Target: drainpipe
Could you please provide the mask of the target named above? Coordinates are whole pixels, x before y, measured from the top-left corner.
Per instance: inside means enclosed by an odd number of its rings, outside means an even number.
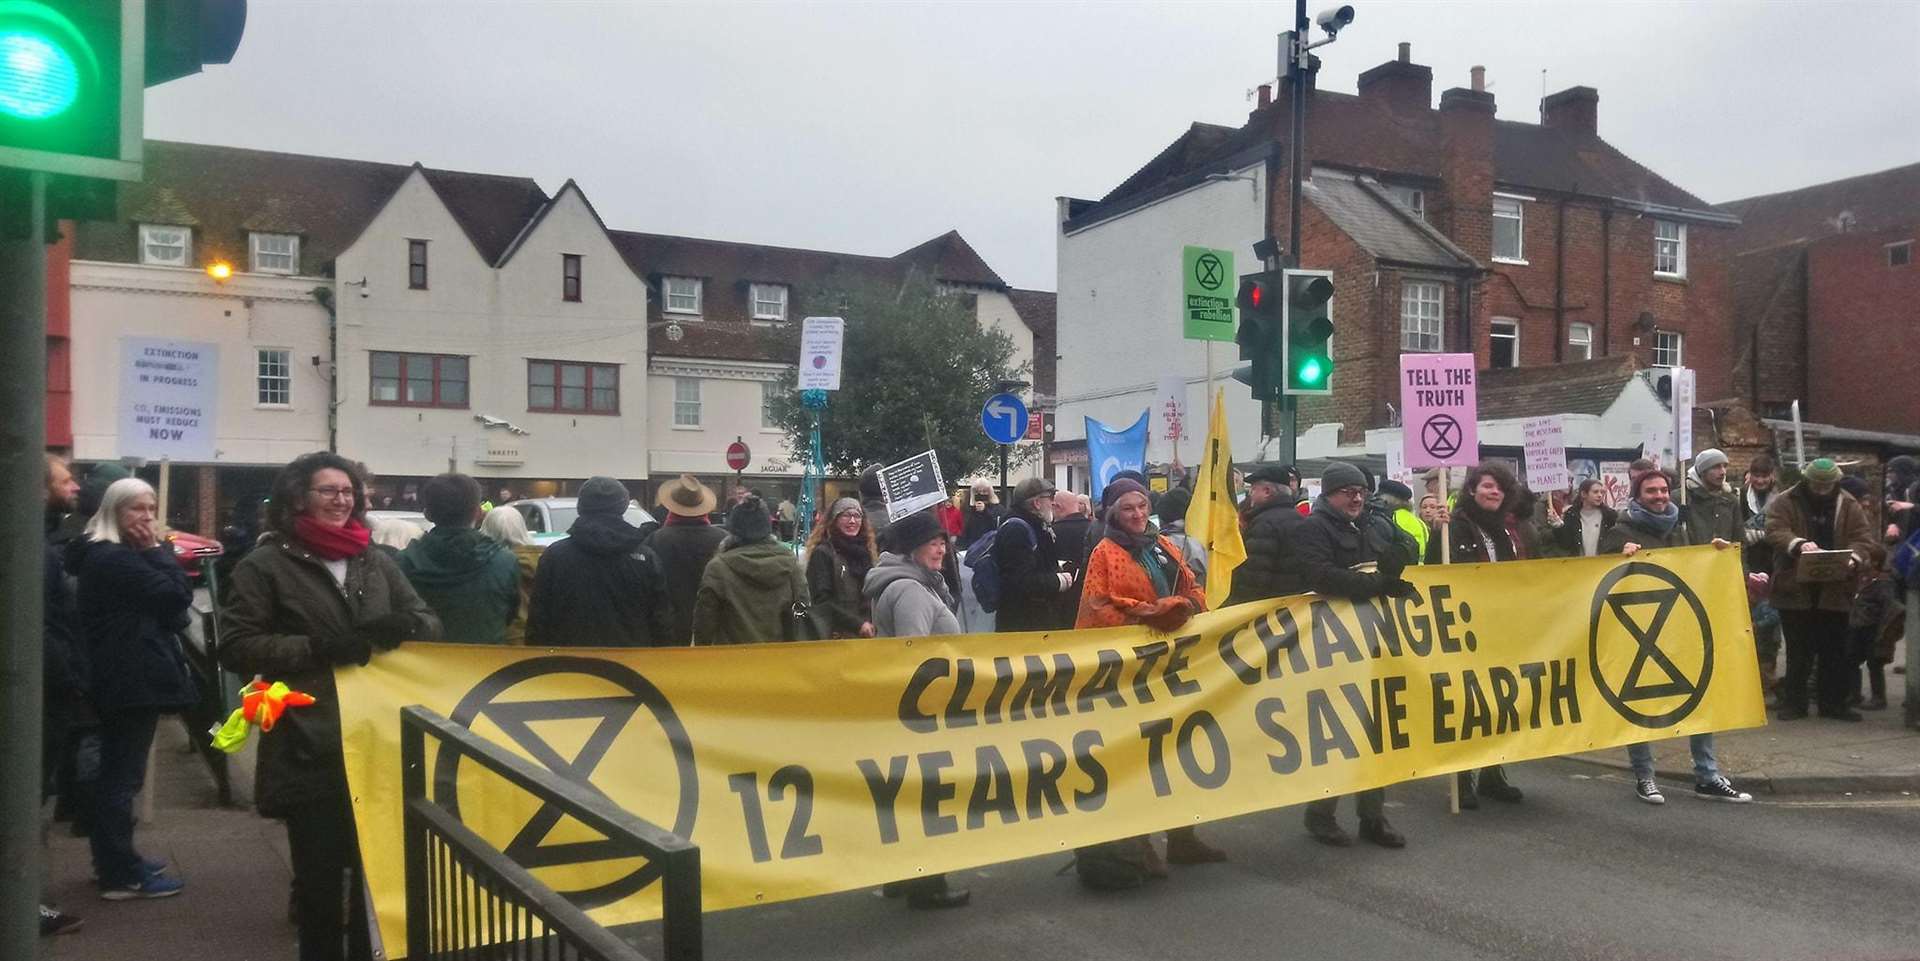
[[[1566,339],[1565,322],[1565,260],[1567,199],[1563,196],[1559,199],[1556,225],[1554,319],[1555,324],[1553,357],[1556,364],[1564,361],[1564,347]]]
[[[337,309],[333,288],[326,286],[317,286],[311,290],[311,297],[327,312],[328,348],[328,369],[326,374],[327,390],[327,451],[337,453],[338,416],[339,398],[337,387],[338,375],[338,336]]]
[[[1599,356],[1610,356],[1611,306],[1612,299],[1610,258],[1611,252],[1611,221],[1614,213],[1610,206],[1604,206],[1601,211],[1603,231],[1603,253],[1602,260],[1603,288],[1602,333]]]

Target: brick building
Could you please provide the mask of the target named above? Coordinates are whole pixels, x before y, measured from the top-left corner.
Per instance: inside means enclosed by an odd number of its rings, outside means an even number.
[[[1549,365],[1630,354],[1645,367],[1684,365],[1698,368],[1700,397],[1719,397],[1730,389],[1729,295],[1724,261],[1735,218],[1662,178],[1601,139],[1596,90],[1576,86],[1543,99],[1540,124],[1495,120],[1495,100],[1476,67],[1469,84],[1433,96],[1431,68],[1413,62],[1404,42],[1397,59],[1360,73],[1356,95],[1321,90],[1310,72],[1301,264],[1336,271],[1333,397],[1303,403],[1301,424],[1338,423],[1341,444],[1359,443],[1366,429],[1392,425],[1399,396],[1395,376],[1401,351],[1474,352],[1483,368]],[[1138,322],[1151,347],[1138,352],[1142,361],[1171,360],[1199,366],[1194,349],[1171,341],[1159,302],[1178,293],[1160,264],[1189,242],[1231,249],[1245,272],[1253,241],[1287,236],[1289,92],[1262,101],[1239,128],[1198,123],[1100,200],[1061,200],[1059,327],[1062,411],[1123,419],[1138,384],[1155,378],[1118,369],[1102,347],[1119,323]],[[1251,404],[1229,392],[1236,453],[1252,454],[1257,444],[1239,424],[1253,419]],[[1096,263],[1119,251],[1139,258],[1130,267]],[[1061,431],[1074,434],[1077,418],[1066,416]],[[1137,321],[1127,312],[1132,302],[1145,307]]]
[[[1733,235],[1732,282],[1735,302],[1733,386],[1739,397],[1767,418],[1786,417],[1792,400],[1801,400],[1803,419],[1862,431],[1920,432],[1920,392],[1889,389],[1879,373],[1911,376],[1916,335],[1920,335],[1920,267],[1914,264],[1916,236],[1920,236],[1920,163],[1871,174],[1723,204],[1721,208],[1742,218],[1743,226]]]

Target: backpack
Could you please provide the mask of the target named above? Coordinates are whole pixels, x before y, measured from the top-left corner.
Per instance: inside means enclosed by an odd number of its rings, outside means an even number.
[[[1017,518],[1011,518],[999,527],[976,540],[968,550],[964,563],[972,572],[972,590],[981,608],[988,613],[996,612],[1003,600],[1002,591],[1001,571],[994,549],[998,541],[998,534],[1011,524],[1016,524],[1028,531],[1030,540],[1037,547],[1037,542],[1026,522]]]
[[[1909,536],[1892,551],[1891,564],[1903,584],[1912,585],[1920,581],[1920,525]]]

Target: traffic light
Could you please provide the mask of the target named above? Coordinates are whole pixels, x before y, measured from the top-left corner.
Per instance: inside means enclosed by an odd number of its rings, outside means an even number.
[[[1285,299],[1284,271],[1273,270],[1242,275],[1236,301],[1240,314],[1240,325],[1236,335],[1240,359],[1252,362],[1246,378],[1255,400],[1274,400],[1281,396],[1284,330],[1282,305]]]
[[[1284,393],[1291,395],[1328,395],[1332,393],[1330,383],[1334,368],[1331,352],[1331,340],[1334,330],[1331,314],[1334,289],[1331,271],[1289,269],[1283,272],[1286,295],[1282,307],[1284,336],[1283,345]]]
[[[139,0],[0,0],[0,167],[112,179],[137,179],[140,174],[145,5]]]

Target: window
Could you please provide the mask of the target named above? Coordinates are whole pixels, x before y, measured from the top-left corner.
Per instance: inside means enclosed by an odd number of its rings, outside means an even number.
[[[428,242],[424,240],[408,240],[408,267],[409,289],[423,290],[428,288],[428,263],[427,254]]]
[[[697,278],[674,277],[666,277],[663,284],[665,293],[664,311],[674,313],[699,314],[701,310],[702,292],[702,282]]]
[[[464,356],[385,352],[375,351],[370,357],[371,404],[380,405],[465,408],[468,404],[468,358]]]
[[[1888,267],[1900,267],[1910,265],[1912,261],[1913,241],[1904,241],[1886,245]]]
[[[1668,221],[1655,221],[1655,273],[1662,276],[1681,277],[1686,276],[1686,236],[1684,224]]]
[[[1591,360],[1593,355],[1593,332],[1592,325],[1585,323],[1571,323],[1568,330],[1568,341],[1569,347],[1567,354],[1569,360]]]
[[[1420,189],[1411,187],[1388,185],[1386,189],[1400,204],[1411,211],[1424,222],[1426,218],[1424,206],[1424,191]]]
[[[763,430],[779,430],[780,426],[776,413],[776,403],[782,396],[784,391],[782,383],[764,380],[761,384],[761,426]]]
[[[564,301],[577,302],[581,301],[582,259],[580,255],[563,254],[563,288],[562,293]]]
[[[1519,198],[1495,196],[1492,202],[1492,258],[1497,261],[1524,263],[1523,234],[1524,204]]]
[[[142,224],[140,228],[141,263],[149,265],[178,266],[189,266],[191,231],[187,227]]]
[[[1681,333],[1668,331],[1656,331],[1654,337],[1653,362],[1654,366],[1679,367],[1683,363],[1682,345],[1683,339]]]
[[[299,238],[293,235],[283,234],[251,233],[250,238],[250,259],[252,272],[283,274],[297,274],[299,269]]]
[[[263,406],[290,406],[291,378],[290,349],[257,349],[256,404]]]
[[[1407,281],[1402,286],[1402,326],[1401,349],[1405,351],[1436,352],[1443,350],[1442,326],[1443,290],[1440,283]]]
[[[787,304],[788,290],[784,285],[762,284],[752,284],[750,289],[752,301],[752,319],[762,321],[779,321],[784,322],[787,318]]]
[[[1518,367],[1520,363],[1519,347],[1520,329],[1518,320],[1503,318],[1495,318],[1491,321],[1490,334],[1490,355],[1491,367],[1497,369]]]
[[[701,384],[697,378],[678,377],[674,379],[674,427],[701,427]]]
[[[528,410],[533,411],[604,414],[617,414],[619,410],[619,368],[615,365],[579,363],[529,360],[528,389]]]

